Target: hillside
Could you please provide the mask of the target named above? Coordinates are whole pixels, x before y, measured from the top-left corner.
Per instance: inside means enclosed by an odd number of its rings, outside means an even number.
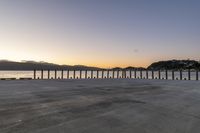
[[[101,69],[107,70],[103,68],[102,68],[86,66],[82,65],[73,65],[75,66],[67,65],[61,65],[45,62],[26,61],[20,62],[9,61],[5,60],[1,60],[0,63],[0,70],[35,70],[33,69],[39,70],[43,69],[44,70],[103,70]],[[166,69],[170,70],[191,69],[196,69],[200,70],[200,64],[198,61],[192,60],[170,60],[166,61],[161,61],[153,63],[148,67],[147,68],[147,69],[151,70],[162,70]],[[130,67],[123,68],[117,67],[109,69],[111,70],[145,70],[145,68],[141,67],[136,67],[128,66]]]
[[[56,70],[54,69],[61,70],[96,70],[101,69],[96,67],[91,67],[80,65],[76,65],[72,66],[68,65],[61,65],[50,63],[44,62],[40,62],[28,61],[18,62],[2,60],[1,62],[0,60],[0,70],[35,70],[33,69],[39,70],[43,69],[44,70]]]
[[[198,61],[192,60],[170,60],[166,61],[162,61],[156,62],[151,64],[147,69],[160,70],[164,69],[173,70],[178,70],[183,69],[181,70],[190,69],[198,69],[199,71],[200,67],[200,63]]]

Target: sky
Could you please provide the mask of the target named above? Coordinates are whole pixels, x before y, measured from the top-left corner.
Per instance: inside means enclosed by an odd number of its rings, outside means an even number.
[[[26,60],[43,61],[60,64],[75,65],[83,65],[103,67],[108,68],[116,66],[122,67],[131,66],[139,66],[146,67],[155,61],[177,59],[189,59],[200,60],[200,0],[0,0],[0,59],[4,59],[16,61]]]

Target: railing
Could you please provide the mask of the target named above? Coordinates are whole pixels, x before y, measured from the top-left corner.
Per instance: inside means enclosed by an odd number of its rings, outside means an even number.
[[[159,70],[158,71],[152,70],[139,70],[141,71],[135,70],[73,70],[73,76],[69,74],[71,70],[66,70],[65,71],[67,71],[67,77],[65,78],[64,77],[64,70],[59,70],[54,70],[54,77],[52,77],[50,78],[50,70],[47,70],[47,75],[48,75],[46,79],[88,79],[98,78],[96,79],[102,78],[100,79],[107,78],[121,78],[146,79],[156,79],[175,80],[191,80],[191,70],[189,69],[186,71],[188,72],[184,71],[184,73],[188,73],[186,78],[185,75],[183,79],[183,72],[182,70],[177,71],[171,70],[173,71],[165,70],[163,71]],[[195,80],[199,81],[199,71],[197,70],[192,70],[193,74],[192,76],[194,81],[194,77],[195,75]],[[41,77],[36,77],[36,70],[34,70],[34,79],[44,79],[44,70],[40,70],[41,72]],[[57,77],[57,72],[60,71],[61,71],[61,77]],[[88,75],[88,71],[90,71],[90,75]],[[94,77],[94,72],[96,72],[95,76]],[[85,73],[83,77],[83,72]],[[77,72],[79,73],[77,76]],[[138,77],[138,73],[139,71],[139,75]],[[161,77],[161,73],[162,71],[162,75]],[[101,71],[101,76],[100,74]],[[176,76],[175,74],[176,71]],[[164,75],[163,73],[164,72]],[[180,74],[177,74],[178,73]],[[172,76],[169,76],[170,75]],[[178,75],[180,76],[177,76]]]
[[[29,79],[27,80],[36,79],[34,80],[39,79],[101,79],[108,78],[117,79],[122,78],[141,79],[156,79],[175,80],[197,80],[198,82],[200,74],[198,70],[192,70],[188,69],[190,70],[181,70],[177,71],[173,70],[129,70],[52,70],[33,70],[31,73],[32,77],[21,77],[18,79],[24,80]],[[0,78],[0,80],[14,80],[17,78],[12,78],[14,77],[10,78]]]

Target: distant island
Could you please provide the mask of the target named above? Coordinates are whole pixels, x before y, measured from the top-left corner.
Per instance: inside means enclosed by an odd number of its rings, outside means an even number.
[[[43,69],[44,70],[82,70],[105,70],[105,68],[94,67],[81,65],[73,65],[75,66],[67,65],[61,65],[45,62],[25,61],[19,62],[4,60],[0,60],[0,70],[39,70]],[[167,70],[180,70],[193,69],[200,70],[200,62],[193,60],[170,60],[166,61],[161,61],[153,63],[149,66],[147,68],[141,67],[133,67],[131,66],[124,68],[117,67],[109,69],[110,70]]]

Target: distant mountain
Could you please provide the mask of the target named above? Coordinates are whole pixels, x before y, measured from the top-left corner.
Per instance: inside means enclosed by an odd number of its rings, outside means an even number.
[[[41,61],[43,62],[27,61],[17,62],[5,60],[0,60],[0,70],[35,70],[33,69],[40,70],[80,70],[146,70],[146,68],[140,67],[133,67],[131,66],[124,68],[117,67],[109,69],[94,67],[87,66],[81,65],[73,65],[75,66],[67,65],[61,65],[45,62]],[[200,64],[198,61],[192,60],[170,60],[166,61],[161,61],[153,63],[148,67],[147,68],[147,69],[158,70],[162,70],[166,69],[170,70],[175,69],[173,70],[188,69],[196,69],[200,70]]]
[[[192,69],[198,69],[199,71],[200,67],[200,63],[198,61],[192,60],[169,60],[167,61],[162,61],[156,62],[151,64],[147,69],[157,70],[161,70],[165,69],[170,70],[178,70],[183,69],[181,70]]]
[[[54,69],[59,70],[100,70],[101,68],[85,66],[81,65],[69,66],[71,65],[60,65],[51,63],[43,62],[27,61],[17,62],[5,60],[1,60],[0,63],[0,70],[35,70],[33,69],[39,70],[43,69],[44,70],[56,70]]]
[[[146,70],[146,68],[140,67],[134,67],[130,66],[125,68],[116,67],[111,69],[112,70]]]
[[[123,69],[128,70],[146,70],[146,68],[140,67],[134,67],[130,66]]]

